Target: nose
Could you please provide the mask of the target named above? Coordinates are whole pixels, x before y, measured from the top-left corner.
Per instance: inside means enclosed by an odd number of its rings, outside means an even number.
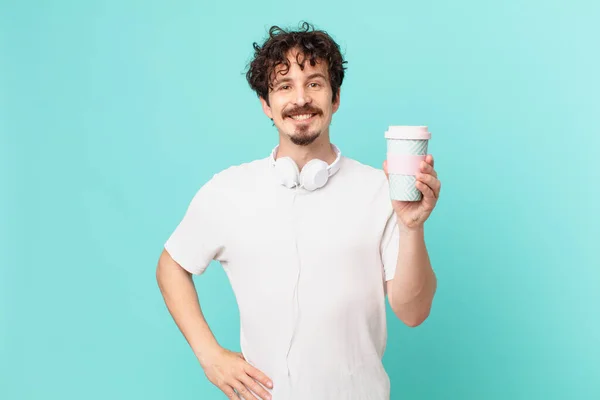
[[[312,101],[310,97],[303,87],[301,87],[297,89],[296,94],[295,104],[300,107],[305,106],[303,105],[308,104]]]

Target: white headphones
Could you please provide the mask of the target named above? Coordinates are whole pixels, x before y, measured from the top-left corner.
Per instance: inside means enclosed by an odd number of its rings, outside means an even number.
[[[336,160],[330,165],[324,161],[319,159],[310,160],[300,171],[293,159],[289,157],[281,157],[276,160],[275,157],[279,146],[276,146],[273,150],[270,157],[271,163],[281,184],[288,188],[293,188],[300,186],[309,191],[313,191],[322,187],[327,183],[328,179],[338,171],[340,167],[341,152],[335,145],[331,144],[333,149],[336,154]]]

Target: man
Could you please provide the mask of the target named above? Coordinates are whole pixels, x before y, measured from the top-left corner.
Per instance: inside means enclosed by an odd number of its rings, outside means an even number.
[[[436,205],[441,187],[430,154],[422,164],[417,186],[424,196],[420,202],[390,201],[386,173],[346,157],[330,141],[329,127],[333,114],[338,110],[345,63],[336,43],[327,34],[304,23],[302,30],[287,32],[277,27],[271,28],[269,38],[262,46],[254,45],[255,55],[247,74],[249,85],[256,91],[265,114],[272,120],[279,134],[279,145],[266,157],[220,171],[196,193],[184,217],[166,243],[157,268],[158,283],[170,313],[196,355],[208,379],[230,398],[287,400],[292,399],[390,399],[390,383],[381,361],[387,340],[385,295],[396,316],[409,326],[418,326],[429,314],[437,283],[425,246],[423,225]],[[241,354],[220,347],[203,316],[190,274],[201,274],[212,260],[219,261],[227,273],[239,306],[241,322]]]

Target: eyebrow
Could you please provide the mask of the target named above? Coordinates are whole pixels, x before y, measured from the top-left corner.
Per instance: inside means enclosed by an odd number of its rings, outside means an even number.
[[[310,74],[307,78],[307,80],[310,80],[316,78],[321,78],[324,80],[326,80],[326,76],[324,74],[320,73],[317,72],[317,73]],[[283,83],[291,82],[292,80],[291,78],[287,77],[281,79],[277,79],[274,83],[275,86],[279,85]]]
[[[319,77],[325,80],[326,80],[326,78],[324,74],[320,73],[313,73],[306,78],[309,79],[313,79]]]

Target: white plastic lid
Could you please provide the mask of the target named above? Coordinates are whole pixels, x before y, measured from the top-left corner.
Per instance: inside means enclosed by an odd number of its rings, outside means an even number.
[[[431,134],[428,130],[428,126],[389,126],[387,131],[385,133],[385,139],[421,139],[427,140],[431,139]]]

